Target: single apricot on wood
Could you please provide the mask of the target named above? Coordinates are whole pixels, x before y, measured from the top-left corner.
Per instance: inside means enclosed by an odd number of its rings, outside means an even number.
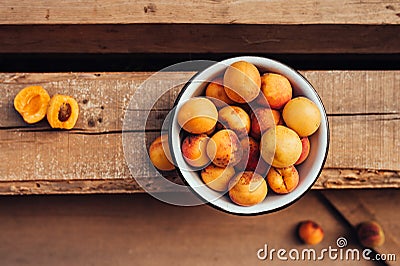
[[[44,88],[40,86],[28,86],[19,92],[14,99],[14,107],[23,118],[26,123],[32,124],[41,121],[46,115],[47,110],[50,99],[50,96]]]
[[[149,156],[151,161],[156,168],[163,171],[170,171],[175,169],[175,167],[173,163],[172,164],[172,160],[168,143],[168,134],[163,134],[154,140],[150,146],[149,151]]]
[[[68,129],[72,129],[75,125],[79,115],[79,107],[77,101],[73,98],[69,96],[57,94],[51,98],[47,112],[47,119],[49,123],[52,128]]]
[[[315,245],[319,243],[323,240],[324,234],[322,227],[313,221],[308,220],[300,223],[298,229],[298,235],[301,240],[305,243],[311,245]]]

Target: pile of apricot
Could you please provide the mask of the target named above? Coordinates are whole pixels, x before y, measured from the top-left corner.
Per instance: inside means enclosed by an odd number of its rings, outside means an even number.
[[[184,139],[181,145],[181,149],[184,159],[195,171],[199,171],[200,176],[206,185],[212,189],[223,193],[227,192],[231,200],[235,203],[242,206],[251,206],[262,202],[267,195],[268,187],[278,194],[284,194],[289,193],[297,188],[300,178],[296,166],[302,163],[307,159],[310,149],[310,142],[308,137],[318,130],[321,120],[321,114],[316,104],[307,98],[301,96],[293,97],[293,90],[290,81],[284,76],[274,73],[260,73],[258,68],[249,62],[239,61],[229,66],[221,77],[210,82],[205,89],[205,95],[191,98],[178,107],[177,119],[184,132]]]

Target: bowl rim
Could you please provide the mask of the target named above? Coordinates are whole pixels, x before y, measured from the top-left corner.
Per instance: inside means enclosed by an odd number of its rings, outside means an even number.
[[[257,216],[277,212],[288,207],[296,202],[304,196],[308,192],[309,192],[319,177],[324,167],[328,154],[330,143],[330,131],[329,122],[325,107],[319,95],[312,84],[297,70],[281,62],[270,58],[258,56],[240,56],[236,57],[230,57],[220,61],[218,61],[198,72],[189,79],[182,88],[177,97],[174,103],[168,128],[168,142],[171,152],[171,157],[178,173],[178,174],[186,186],[202,201],[206,204],[216,209],[235,216]],[[223,63],[229,60],[245,60],[246,58],[261,59],[267,59],[275,63],[283,65],[295,73],[309,85],[323,109],[323,117],[326,124],[326,129],[327,135],[325,151],[321,166],[315,178],[306,190],[291,201],[278,207],[267,210],[262,210],[258,212],[251,212],[247,213],[230,211],[219,206],[207,200],[190,185],[178,166],[178,164],[173,147],[172,133],[173,127],[173,122],[175,118],[177,108],[175,108],[179,103],[181,98],[191,83],[202,73],[218,64]]]

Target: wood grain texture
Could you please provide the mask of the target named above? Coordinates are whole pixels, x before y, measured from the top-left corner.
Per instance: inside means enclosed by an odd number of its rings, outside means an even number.
[[[166,0],[156,1],[96,0],[82,1],[73,0],[61,1],[41,0],[35,1],[34,6],[30,0],[15,1],[11,0],[3,0],[0,4],[0,24],[95,24],[102,23],[121,24],[144,23],[188,23],[229,24],[235,23],[244,24],[400,24],[400,3],[394,0],[374,1],[332,0],[321,1],[307,0],[303,1],[289,0],[264,1],[246,0],[198,1],[194,0],[186,1]]]
[[[268,53],[272,54],[283,53],[309,54],[314,53],[344,53],[391,54],[400,52],[400,25],[333,25],[329,24],[309,25],[241,25],[234,24],[226,25],[204,24],[159,24],[101,25],[0,25],[0,53],[247,53]]]
[[[150,143],[158,135],[164,118],[172,106],[181,86],[174,87],[156,103],[155,108],[149,115],[145,132],[137,129],[146,123],[143,109],[127,109],[131,98],[141,83],[153,73],[134,73],[6,73],[0,74],[0,143],[0,175],[1,181],[0,194],[59,193],[67,193],[74,190],[78,193],[115,192],[131,192],[142,191],[132,179],[151,181],[146,189],[157,191],[169,191],[172,187],[159,188],[157,181],[157,174],[149,162],[145,152]],[[399,99],[400,71],[305,71],[303,73],[315,87],[322,99],[328,114],[331,132],[331,146],[325,168],[314,188],[379,187],[399,187],[400,155],[399,156],[400,136],[398,130],[400,123]],[[80,116],[75,129],[70,131],[51,130],[45,121],[32,126],[26,125],[12,106],[13,99],[19,90],[30,84],[38,84],[44,86],[51,95],[57,92],[71,95],[76,98],[80,106]],[[171,87],[173,83],[184,84],[194,73],[192,72],[163,73],[158,82],[150,86],[139,99],[144,102],[150,100],[158,90]],[[125,161],[121,135],[124,116],[127,111],[134,117],[135,123],[129,125],[127,132],[134,148],[127,150],[132,159],[132,176]],[[175,182],[178,180],[176,174],[172,173],[169,178]]]
[[[331,193],[330,191],[323,191],[322,193],[337,210],[355,230],[360,223],[367,221],[376,221],[382,226],[385,236],[385,243],[381,246],[374,249],[381,254],[394,254],[398,256],[397,254],[400,249],[400,230],[398,223],[390,223],[389,220],[398,221],[400,218],[399,212],[394,211],[398,206],[398,202],[394,199],[399,197],[399,193],[394,190],[387,190],[385,191],[360,191],[356,193],[350,193],[342,191],[335,191],[335,193]],[[398,265],[396,261],[386,261],[387,265]],[[378,205],[383,206],[380,208],[373,208]],[[390,216],[390,220],[386,218]]]
[[[0,216],[2,227],[0,253],[2,265],[23,266],[55,266],[86,265],[107,266],[134,265],[149,266],[153,265],[196,266],[267,265],[279,265],[284,266],[292,263],[280,260],[275,256],[264,261],[257,260],[257,250],[268,244],[268,248],[301,249],[310,248],[297,240],[295,230],[299,221],[313,219],[323,226],[325,233],[324,241],[313,248],[318,251],[329,246],[336,247],[336,239],[341,236],[348,238],[349,248],[361,250],[349,226],[330,208],[326,205],[319,194],[313,191],[288,208],[273,214],[250,217],[227,215],[208,206],[190,207],[177,207],[160,202],[146,194],[124,195],[87,195],[11,197],[1,197]],[[344,266],[363,265],[377,265],[370,261],[355,262],[351,260],[344,260],[339,263]],[[323,265],[338,266],[338,260],[331,260],[327,257],[322,261]],[[316,265],[306,260],[298,260],[295,265]],[[385,217],[392,226],[396,226],[398,222],[389,215]],[[379,203],[374,208],[385,208],[385,204]]]

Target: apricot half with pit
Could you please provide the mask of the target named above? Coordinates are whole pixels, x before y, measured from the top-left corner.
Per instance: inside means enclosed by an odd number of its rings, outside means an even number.
[[[68,129],[72,129],[75,125],[77,121],[79,114],[79,107],[77,101],[73,98],[69,96],[65,95],[56,94],[50,99],[49,106],[47,110],[47,119],[49,123],[52,128]]]
[[[287,167],[294,164],[299,158],[301,154],[302,150],[302,144],[300,139],[298,135],[291,129],[281,125],[272,128],[262,135],[261,142],[261,155],[264,160],[268,163],[274,167],[280,168]]]
[[[239,103],[243,103],[250,102],[256,98],[259,95],[261,83],[261,79],[260,74],[257,68],[252,64],[248,62],[244,61],[239,61],[230,65],[225,72],[223,81],[226,94],[232,100]]]
[[[50,100],[50,96],[44,88],[40,86],[28,86],[23,89],[18,93],[14,99],[14,107],[22,117],[26,123],[32,124],[40,121],[46,116],[48,105]]]
[[[211,100],[204,97],[194,97],[186,101],[179,109],[177,117],[179,125],[185,130],[190,133],[195,134],[200,134],[209,132],[213,130],[215,126],[218,119],[218,112],[216,107]]]

